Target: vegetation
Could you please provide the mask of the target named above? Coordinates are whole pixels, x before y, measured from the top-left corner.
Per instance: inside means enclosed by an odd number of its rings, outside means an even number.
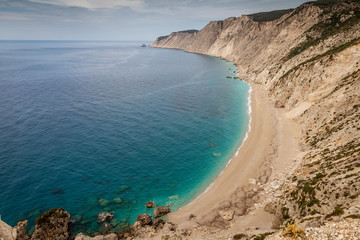
[[[252,20],[256,22],[260,22],[273,21],[280,18],[281,17],[287,13],[288,13],[294,10],[295,9],[285,9],[283,10],[279,10],[267,12],[261,12],[249,15],[248,16],[252,17]]]
[[[306,40],[291,50],[289,54],[284,58],[285,61],[290,59],[301,53],[309,48],[318,44],[325,39],[329,37],[339,33],[350,29],[356,24],[360,22],[360,9],[356,9],[352,10],[348,9],[340,12],[333,13],[330,17],[323,20],[313,26],[306,32],[307,36]],[[330,0],[324,1],[318,1],[314,4],[320,4],[326,5],[326,3],[330,5],[331,4],[336,4],[337,0],[330,1]],[[349,16],[349,18],[342,22],[342,16]],[[349,12],[353,12],[352,14]]]
[[[60,208],[53,208],[55,209],[51,209],[43,214],[42,216],[37,218],[36,220],[36,224],[39,225],[46,223],[50,223],[49,222],[51,218],[52,217],[60,218],[64,218],[68,217],[68,215],[64,209]]]
[[[286,227],[284,229],[282,233],[282,236],[287,237],[294,240],[302,239],[306,239],[306,237],[304,229],[300,228],[297,223],[291,224],[288,223]]]

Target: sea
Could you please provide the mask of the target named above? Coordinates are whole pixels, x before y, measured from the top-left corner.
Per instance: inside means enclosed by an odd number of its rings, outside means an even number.
[[[249,124],[249,85],[242,80],[233,78],[236,74],[236,67],[230,62],[211,56],[189,53],[180,50],[140,47],[142,42],[39,41],[38,41],[0,41],[0,214],[2,220],[13,226],[21,219],[29,220],[28,231],[34,231],[35,219],[48,210],[54,208],[63,208],[71,214],[71,231],[90,234],[101,231],[101,224],[96,223],[98,214],[103,211],[114,212],[111,231],[118,231],[135,222],[138,215],[142,213],[153,215],[154,209],[144,207],[146,202],[155,201],[156,205],[169,206],[172,212],[188,204],[206,191],[236,153],[247,133]]]

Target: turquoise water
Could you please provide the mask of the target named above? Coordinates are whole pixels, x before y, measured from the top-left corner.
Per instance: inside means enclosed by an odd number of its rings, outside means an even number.
[[[214,57],[187,53],[177,50],[149,48],[141,48],[139,42],[44,42],[30,41],[20,42],[2,41],[0,45],[0,211],[1,219],[14,226],[20,219],[29,219],[29,229],[33,228],[35,219],[48,209],[59,207],[66,209],[76,221],[71,231],[82,231],[91,234],[99,230],[100,225],[95,222],[99,211],[115,211],[114,230],[118,230],[135,221],[137,215],[146,212],[152,215],[152,210],[146,209],[144,204],[152,199],[159,205],[172,204],[172,212],[187,204],[205,190],[226,165],[241,143],[247,129],[248,121],[247,99],[249,87],[246,83],[237,79],[230,79],[225,76],[235,76],[233,64]]]

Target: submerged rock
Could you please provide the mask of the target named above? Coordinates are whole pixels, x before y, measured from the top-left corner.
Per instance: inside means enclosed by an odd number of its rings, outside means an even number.
[[[126,185],[121,185],[123,186],[119,186],[119,187],[115,189],[115,193],[118,194],[120,194],[124,192],[129,190],[130,188],[130,187]]]
[[[100,223],[106,222],[111,220],[114,216],[114,213],[112,212],[100,212],[98,215],[97,222]]]
[[[163,216],[169,213],[170,213],[170,209],[167,207],[161,206],[159,206],[155,208],[154,213],[154,217],[158,217]]]
[[[122,202],[122,199],[119,197],[112,199],[115,201],[113,202],[120,203]]]
[[[60,188],[56,188],[52,190],[52,194],[54,195],[63,194],[65,193],[65,190]]]
[[[98,201],[101,207],[107,207],[105,206],[109,205],[110,201],[106,199],[101,199]]]
[[[70,214],[61,208],[56,208],[50,210],[46,212],[40,217],[36,219],[35,231],[32,236],[31,240],[47,239],[68,240],[69,236],[68,227],[70,220]]]
[[[155,202],[154,201],[150,201],[145,204],[147,208],[154,208],[155,206]]]
[[[104,233],[110,230],[113,226],[109,223],[104,223],[99,229],[100,232],[103,233]]]
[[[221,157],[222,155],[222,153],[212,153],[212,156],[215,157]]]
[[[180,199],[180,196],[178,195],[174,195],[167,197],[171,200],[176,200]]]
[[[143,214],[138,215],[137,220],[142,226],[149,225],[152,223],[152,219],[150,215],[149,217],[149,215],[145,213]]]

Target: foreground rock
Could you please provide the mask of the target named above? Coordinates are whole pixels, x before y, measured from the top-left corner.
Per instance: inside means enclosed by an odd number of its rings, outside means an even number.
[[[155,208],[154,213],[154,217],[160,217],[165,215],[169,213],[170,213],[170,209],[167,207],[161,206],[159,206]]]
[[[116,234],[114,233],[109,234],[105,235],[99,235],[94,237],[90,237],[85,235],[82,233],[78,234],[75,238],[75,240],[118,240],[118,238]]]
[[[25,232],[26,230],[27,220],[23,220],[21,221],[13,228],[4,222],[0,220],[0,239],[2,238],[6,240],[20,240],[29,239]]]
[[[149,225],[152,223],[152,219],[150,215],[149,217],[149,215],[145,213],[143,214],[138,215],[137,220],[138,221],[139,221],[142,226]]]
[[[54,240],[68,240],[69,237],[68,226],[70,219],[70,214],[61,208],[56,208],[50,210],[46,212],[40,217],[36,219],[36,224],[35,231],[30,239],[35,240],[45,240],[49,239]]]
[[[106,222],[111,220],[114,216],[114,213],[112,212],[100,212],[98,215],[97,222],[100,223]]]

